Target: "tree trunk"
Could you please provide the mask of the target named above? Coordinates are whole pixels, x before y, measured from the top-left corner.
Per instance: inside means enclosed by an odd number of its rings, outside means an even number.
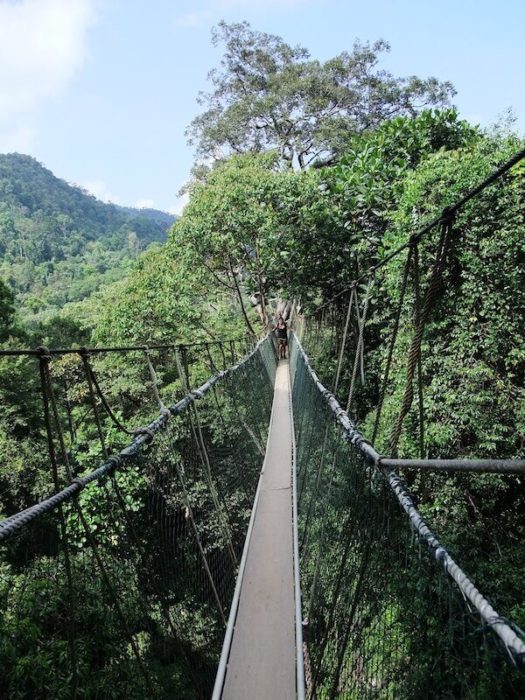
[[[250,334],[252,334],[254,338],[257,338],[257,335],[254,330],[247,315],[242,296],[242,293],[239,287],[236,276],[230,259],[229,264],[231,274],[240,305],[242,314]]]

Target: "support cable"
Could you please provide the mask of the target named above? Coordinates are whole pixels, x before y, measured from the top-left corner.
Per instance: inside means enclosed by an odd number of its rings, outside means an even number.
[[[377,406],[371,441],[375,443],[380,423],[382,410],[388,384],[393,355],[398,334],[400,320],[407,284],[411,259],[412,247],[408,254],[404,269],[399,299],[394,320],[394,325],[390,341],[381,389]]]
[[[443,225],[452,216],[458,213],[464,205],[475,197],[509,171],[512,167],[525,158],[525,149],[522,149],[497,169],[478,185],[466,193],[461,199],[447,207],[439,216],[431,220],[415,233],[411,235],[408,241],[393,251],[369,269],[362,275],[354,280],[346,287],[316,309],[314,313],[323,309],[344,294],[350,290],[352,286],[368,278],[402,252],[412,245],[414,241],[418,242],[425,235],[438,225]]]
[[[358,325],[358,341],[354,361],[349,391],[346,408],[347,412],[349,411],[352,401],[357,373],[359,364],[361,368],[361,378],[363,385],[365,380],[364,373],[364,333],[368,308],[370,290],[374,280],[369,280],[367,286],[362,315],[359,314],[359,308],[356,287],[353,288],[354,292]]]
[[[402,403],[397,420],[390,436],[389,449],[391,454],[395,456],[404,421],[411,407],[413,399],[413,387],[414,377],[421,349],[421,345],[424,329],[437,295],[440,286],[452,228],[452,219],[449,218],[443,222],[435,260],[426,292],[422,308],[407,357],[407,372],[405,390]]]
[[[418,397],[419,421],[419,438],[420,458],[423,459],[425,454],[425,427],[424,414],[423,391],[422,368],[422,360],[421,347],[419,347],[417,358],[417,375]],[[421,311],[419,261],[419,249],[418,242],[414,241],[412,248],[413,254],[413,268],[414,296],[415,326],[417,327],[420,321]]]
[[[148,690],[152,698],[157,696],[151,677],[144,664],[138,647],[133,635],[130,630],[125,616],[116,592],[111,582],[98,548],[98,543],[85,517],[81,506],[77,499],[73,499],[73,504],[81,523],[87,539],[90,544],[103,580],[107,590],[112,600],[126,637],[127,637]],[[63,436],[49,368],[49,359],[43,354],[47,399],[52,410],[56,431],[61,449],[63,462],[70,479],[73,478]],[[56,454],[53,447],[53,452],[56,464]],[[53,436],[51,431],[51,442],[53,442]]]
[[[515,631],[494,609],[450,555],[428,526],[415,506],[413,499],[402,479],[387,466],[392,460],[382,457],[357,429],[332,393],[326,389],[311,366],[298,338],[294,334],[294,341],[297,345],[298,351],[313,382],[323,399],[327,404],[341,427],[344,439],[356,448],[370,464],[379,467],[398,501],[405,511],[420,541],[424,543],[441,569],[454,581],[468,602],[480,615],[485,624],[499,637],[517,664],[525,665],[525,644],[518,636]],[[501,464],[496,465],[496,471],[504,471],[502,463],[512,463],[516,460],[495,460]],[[397,466],[411,461],[409,460],[395,460]]]
[[[75,629],[76,623],[75,615],[76,603],[69,546],[67,536],[67,526],[62,504],[58,504],[58,512],[61,544],[64,558],[68,590],[68,623],[67,627],[68,647],[72,676],[72,696],[76,699],[78,691],[78,666]],[[60,488],[60,483],[58,465],[52,428],[50,407],[51,399],[50,392],[51,382],[49,365],[50,357],[47,348],[41,346],[39,356],[39,365],[41,389],[44,409],[44,419],[46,430],[49,457],[51,463],[54,486],[57,492]]]
[[[349,296],[346,316],[341,345],[334,382],[333,394],[337,396],[337,392],[341,371],[342,363],[346,346],[346,342],[354,297],[354,287],[352,287]]]

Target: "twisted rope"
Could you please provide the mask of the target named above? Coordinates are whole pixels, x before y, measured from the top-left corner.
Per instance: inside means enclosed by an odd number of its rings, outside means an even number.
[[[389,444],[390,454],[395,457],[397,451],[397,447],[405,418],[411,407],[413,399],[413,388],[414,376],[420,355],[423,332],[441,284],[441,279],[452,229],[452,219],[450,217],[443,222],[435,260],[430,279],[425,295],[423,306],[409,350],[407,360],[407,371],[404,395],[396,423],[391,433]]]
[[[407,284],[412,253],[412,247],[408,254],[404,269],[398,304],[394,320],[394,326],[390,341],[384,375],[377,407],[371,441],[374,443],[378,432],[383,405],[386,393],[395,346],[399,329],[399,325]]]

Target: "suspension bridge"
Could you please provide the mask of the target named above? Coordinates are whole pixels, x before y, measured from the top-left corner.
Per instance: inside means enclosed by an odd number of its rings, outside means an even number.
[[[21,475],[2,481],[3,518],[0,522],[0,696],[7,697],[356,698],[521,698],[525,696],[525,636],[509,613],[523,606],[520,579],[511,593],[494,588],[490,576],[481,581],[470,578],[468,563],[455,559],[454,550],[417,503],[411,485],[421,494],[435,482],[424,482],[425,474],[489,477],[495,491],[511,484],[518,496],[506,505],[511,520],[523,513],[525,459],[431,459],[425,453],[425,419],[421,357],[426,327],[436,310],[457,212],[525,157],[523,151],[375,267],[309,316],[293,313],[288,361],[278,361],[271,334],[254,344],[246,339],[188,345],[172,344],[135,347],[1,350],[1,362],[21,362],[38,369],[33,389],[41,395],[42,421],[34,452],[48,447],[49,477],[30,484]],[[394,257],[402,259],[398,307],[393,310],[369,442],[351,418],[365,379],[368,310],[378,272]],[[413,323],[404,372],[405,384],[396,412],[384,409],[393,375],[393,357],[410,284]],[[134,399],[113,388],[120,372],[128,372],[145,404],[142,417],[157,410],[157,418],[133,429],[125,418],[133,413]],[[408,420],[419,426],[419,458],[398,456]],[[418,246],[424,237],[438,230],[430,269],[422,269]],[[374,447],[386,421],[389,426],[385,457]]]

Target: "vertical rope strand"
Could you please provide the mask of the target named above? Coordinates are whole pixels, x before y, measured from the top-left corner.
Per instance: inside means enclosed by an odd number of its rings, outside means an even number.
[[[452,221],[449,217],[442,225],[440,237],[430,280],[426,291],[422,309],[417,327],[414,333],[407,359],[407,375],[404,396],[397,420],[392,430],[390,438],[390,454],[394,457],[397,453],[397,447],[403,426],[404,420],[411,407],[413,399],[413,383],[425,325],[432,308],[439,288],[452,227]]]
[[[418,397],[419,419],[419,445],[420,457],[422,460],[425,456],[425,431],[423,393],[422,368],[422,359],[421,348],[420,346],[417,358],[417,375]],[[419,248],[416,240],[413,246],[413,269],[414,291],[415,325],[417,327],[419,323],[421,314],[420,307],[420,285],[419,262]]]
[[[406,262],[404,268],[403,276],[398,303],[394,320],[394,325],[390,341],[385,369],[375,416],[374,424],[371,441],[374,445],[378,433],[383,405],[388,384],[393,355],[398,334],[400,320],[408,278],[413,248],[410,248],[408,253]]]
[[[78,665],[76,647],[75,618],[76,597],[74,590],[72,569],[67,534],[67,527],[63,507],[60,503],[58,509],[60,528],[60,538],[64,559],[68,590],[68,618],[70,622],[67,627],[68,646],[73,683],[72,692],[72,697],[76,699],[78,691]],[[50,357],[46,348],[40,347],[39,364],[41,391],[42,395],[49,456],[52,468],[53,483],[57,492],[62,484],[59,478],[57,457],[54,442],[54,438],[51,421],[50,402],[50,378],[49,365]]]
[[[362,315],[359,315],[359,308],[356,288],[354,289],[358,327],[358,341],[355,355],[349,392],[346,407],[347,414],[349,412],[352,402],[358,366],[361,363],[362,381],[364,384],[364,370],[363,366],[364,342],[364,332],[368,308],[370,290],[374,280],[369,280],[367,286]]]

